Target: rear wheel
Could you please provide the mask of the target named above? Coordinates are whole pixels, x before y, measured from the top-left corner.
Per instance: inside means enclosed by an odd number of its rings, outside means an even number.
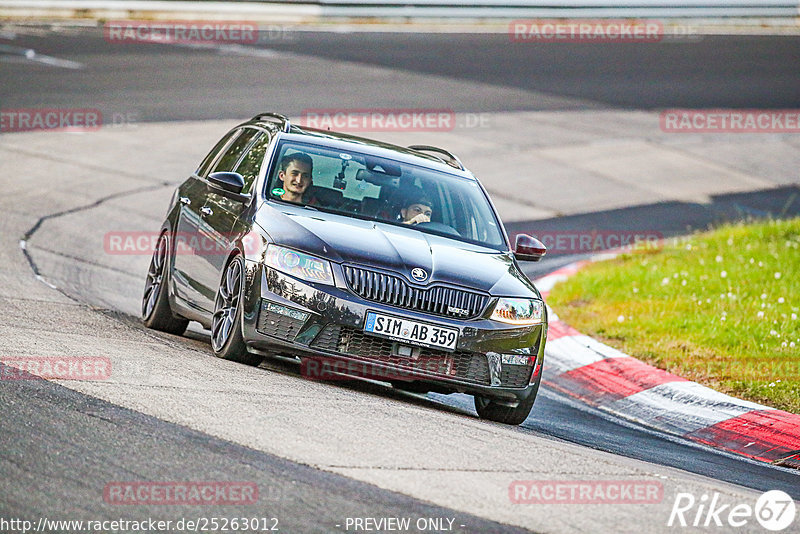
[[[156,249],[153,254],[147,276],[144,293],[142,300],[142,316],[143,322],[146,327],[177,335],[183,334],[188,326],[189,321],[179,317],[175,317],[169,305],[168,292],[169,238],[166,232],[160,236]]]
[[[480,418],[511,425],[518,425],[525,421],[531,412],[535,399],[536,395],[534,394],[522,401],[515,407],[511,407],[485,397],[479,396],[474,396],[475,408]]]
[[[211,333],[212,349],[217,357],[249,365],[257,365],[262,361],[262,357],[248,352],[242,333],[242,323],[243,305],[242,301],[244,270],[243,257],[236,255],[228,264],[223,275],[216,295],[214,313],[212,318]]]

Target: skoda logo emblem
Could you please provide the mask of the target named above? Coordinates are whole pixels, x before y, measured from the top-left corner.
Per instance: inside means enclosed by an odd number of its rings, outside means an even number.
[[[426,280],[428,276],[427,272],[423,269],[421,268],[415,268],[411,270],[411,276],[417,281],[422,282]]]

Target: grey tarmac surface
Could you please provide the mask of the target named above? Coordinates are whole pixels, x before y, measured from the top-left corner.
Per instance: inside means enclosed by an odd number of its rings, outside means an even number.
[[[0,460],[4,493],[2,516],[50,511],[90,518],[108,512],[97,489],[126,469],[134,479],[179,477],[198,481],[222,472],[212,461],[241,476],[258,477],[244,458],[254,458],[266,487],[287,482],[271,474],[280,472],[309,483],[268,509],[283,509],[291,520],[304,502],[321,510],[299,529],[327,529],[331,517],[321,512],[339,506],[373,517],[396,512],[460,515],[471,532],[484,532],[474,517],[540,532],[672,532],[666,525],[676,493],[721,494],[724,503],[753,502],[761,490],[778,486],[798,498],[795,472],[760,465],[637,431],[544,392],[528,421],[520,429],[480,422],[463,398],[418,398],[372,384],[326,384],[309,381],[277,362],[249,368],[214,359],[202,330],[177,338],[146,331],[134,321],[149,256],[109,254],[102,244],[108,231],[156,231],[174,187],[235,120],[128,125],[82,134],[43,132],[0,136],[0,159],[3,163],[0,234],[0,337],[7,355],[107,355],[117,372],[104,382],[62,382],[72,393],[42,382],[0,384],[10,427]],[[428,142],[454,149],[490,189],[504,218],[519,229],[538,221],[564,231],[622,225],[633,212],[658,228],[651,201],[674,207],[663,228],[678,232],[683,209],[697,226],[758,211],[788,214],[796,210],[798,138],[790,135],[689,136],[660,133],[656,113],[600,109],[488,114],[484,127],[425,134],[383,132],[374,136],[400,143]],[[513,505],[507,493],[511,481],[543,479],[657,481],[665,488],[662,503],[643,505]],[[346,72],[384,88],[394,80],[392,70],[294,55],[296,72]],[[494,95],[493,86],[402,72],[398,79],[429,84],[440,94]],[[65,54],[64,58],[109,69],[95,78],[108,81],[114,66],[126,64],[126,57]],[[230,57],[216,51],[176,51],[174,65],[187,56],[231,69]],[[187,104],[216,114],[213,85],[207,78]],[[142,97],[153,89],[143,82],[139,103],[170,108],[181,96],[165,89],[163,102]],[[35,279],[17,241],[36,226],[25,246],[41,275],[59,291]],[[272,73],[282,65],[283,56],[246,59]],[[61,399],[31,415],[21,398]],[[327,489],[338,484],[337,474],[350,478],[334,501]],[[126,422],[120,435],[108,431],[109,420]],[[20,76],[35,76],[40,66],[25,64]],[[548,269],[567,258],[558,256],[537,268]],[[146,454],[125,454],[118,441]],[[142,59],[142,67],[171,70]],[[91,86],[112,101],[120,96]],[[152,508],[124,513],[153,515]],[[75,103],[51,87],[49,94]],[[175,463],[181,457],[208,461]],[[209,443],[216,457],[197,443]],[[759,531],[757,523],[741,531]]]
[[[541,532],[640,531],[638,516],[648,515],[648,532],[669,531],[666,525],[676,493],[689,492],[698,496],[719,491],[726,502],[754,502],[757,492],[746,488],[784,487],[793,492],[796,473],[735,459],[704,450],[694,457],[689,446],[670,453],[669,465],[681,457],[715,479],[660,464],[658,457],[635,460],[554,439],[567,418],[583,412],[544,394],[530,422],[517,429],[481,422],[459,396],[442,403],[400,394],[382,386],[315,383],[274,362],[251,368],[214,359],[202,331],[195,330],[185,339],[145,331],[130,316],[136,314],[148,255],[117,254],[103,246],[107,233],[115,231],[154,231],[162,217],[173,187],[232,122],[143,124],[129,130],[109,128],[86,134],[43,132],[3,136],[0,156],[14,172],[4,173],[2,265],[3,320],[0,332],[10,356],[105,356],[117,371],[106,381],[63,381],[61,385],[92,397],[263,453],[298,463],[400,493],[460,513]],[[510,503],[508,491],[512,481],[541,479],[655,481],[663,484],[664,498],[659,504],[593,505],[563,515],[562,505],[519,505]],[[103,464],[108,453],[123,467],[130,461],[133,480],[156,475],[137,464],[157,460],[167,465],[176,448],[173,441],[159,443],[168,451],[154,451],[141,458],[116,455],[113,435],[91,461]],[[39,486],[12,484],[14,491],[28,496],[39,511],[62,507],[67,496],[53,491],[50,481]],[[67,461],[67,475],[45,465],[48,481],[77,472],[97,489],[118,474],[113,469],[85,471],[84,461]],[[90,428],[49,427],[43,419],[36,432],[53,433],[53,442],[73,442],[103,419],[83,419]],[[596,424],[603,429],[596,441],[585,434],[575,441],[606,448],[616,422],[596,421],[597,415],[582,413],[589,433]],[[631,447],[654,451],[671,441],[624,430],[615,434]],[[44,216],[62,213],[43,219],[26,243],[26,250],[45,281],[60,288],[59,292],[34,279],[17,242]],[[158,480],[182,474],[189,480],[205,479],[206,471],[185,464],[158,473]],[[5,481],[19,481],[16,461],[5,455]],[[87,490],[77,496],[87,511],[103,504]],[[317,492],[315,483],[305,497],[325,508],[326,492]],[[392,510],[366,502],[359,508],[370,517]],[[730,469],[747,476],[732,477],[743,486],[724,482]],[[497,121],[520,119],[516,114],[494,116]],[[331,519],[313,516],[322,529]],[[383,503],[382,493],[368,493]],[[193,457],[189,445],[181,453]],[[296,510],[284,502],[290,516]],[[487,181],[502,179],[496,172]],[[127,438],[138,444],[136,433]]]
[[[494,523],[472,515],[432,505],[410,497],[287,460],[111,404],[29,375],[31,379],[0,381],[0,398],[5,410],[0,425],[3,442],[0,518],[23,518],[36,524],[41,516],[51,520],[115,521],[121,518],[131,521],[172,521],[167,532],[179,532],[179,520],[197,522],[212,518],[256,518],[260,528],[285,532],[325,533],[340,530],[336,525],[347,525],[347,518],[384,517],[442,520],[456,532],[521,532],[525,529]],[[163,482],[220,481],[224,483],[256,485],[256,502],[210,506],[176,505],[116,504],[104,497],[114,495],[106,486],[125,488],[129,482],[154,480]]]

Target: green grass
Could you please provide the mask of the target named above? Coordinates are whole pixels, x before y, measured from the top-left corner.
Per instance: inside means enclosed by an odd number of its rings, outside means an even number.
[[[588,265],[576,275],[553,289],[548,301],[560,318],[577,329],[658,367],[726,393],[800,414],[800,238],[800,223],[798,219],[726,226],[710,232],[671,241],[659,250],[633,251],[615,259]]]

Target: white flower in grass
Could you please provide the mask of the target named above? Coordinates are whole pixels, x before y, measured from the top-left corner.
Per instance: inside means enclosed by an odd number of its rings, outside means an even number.
[[[796,313],[792,313],[791,315],[791,319],[793,320],[797,320],[797,315]]]
[[[789,343],[789,347],[792,348],[794,348],[796,345],[797,344],[793,341]]]
[[[669,277],[664,277],[661,282],[661,285],[664,286],[669,284],[670,282],[670,281]]]
[[[621,323],[625,321],[625,316],[623,315],[619,315],[617,319],[617,321]]]
[[[759,318],[763,318],[764,317],[764,313],[763,311],[759,311],[757,314],[758,319]]]
[[[781,304],[785,302],[785,301],[784,297],[779,297],[778,299],[778,303],[782,303]]]
[[[716,263],[717,261],[718,263],[723,261],[723,257],[721,255],[717,255],[715,259]]]
[[[721,271],[720,275],[722,278],[726,278],[727,276],[727,272],[725,271]]]
[[[762,293],[760,298],[763,300],[767,298],[767,294],[766,293]]]
[[[775,279],[780,279],[781,277],[781,273],[779,272],[775,272],[774,275]]]
[[[687,284],[687,280],[683,279],[685,280],[682,280],[681,284],[682,286],[686,286]]]

